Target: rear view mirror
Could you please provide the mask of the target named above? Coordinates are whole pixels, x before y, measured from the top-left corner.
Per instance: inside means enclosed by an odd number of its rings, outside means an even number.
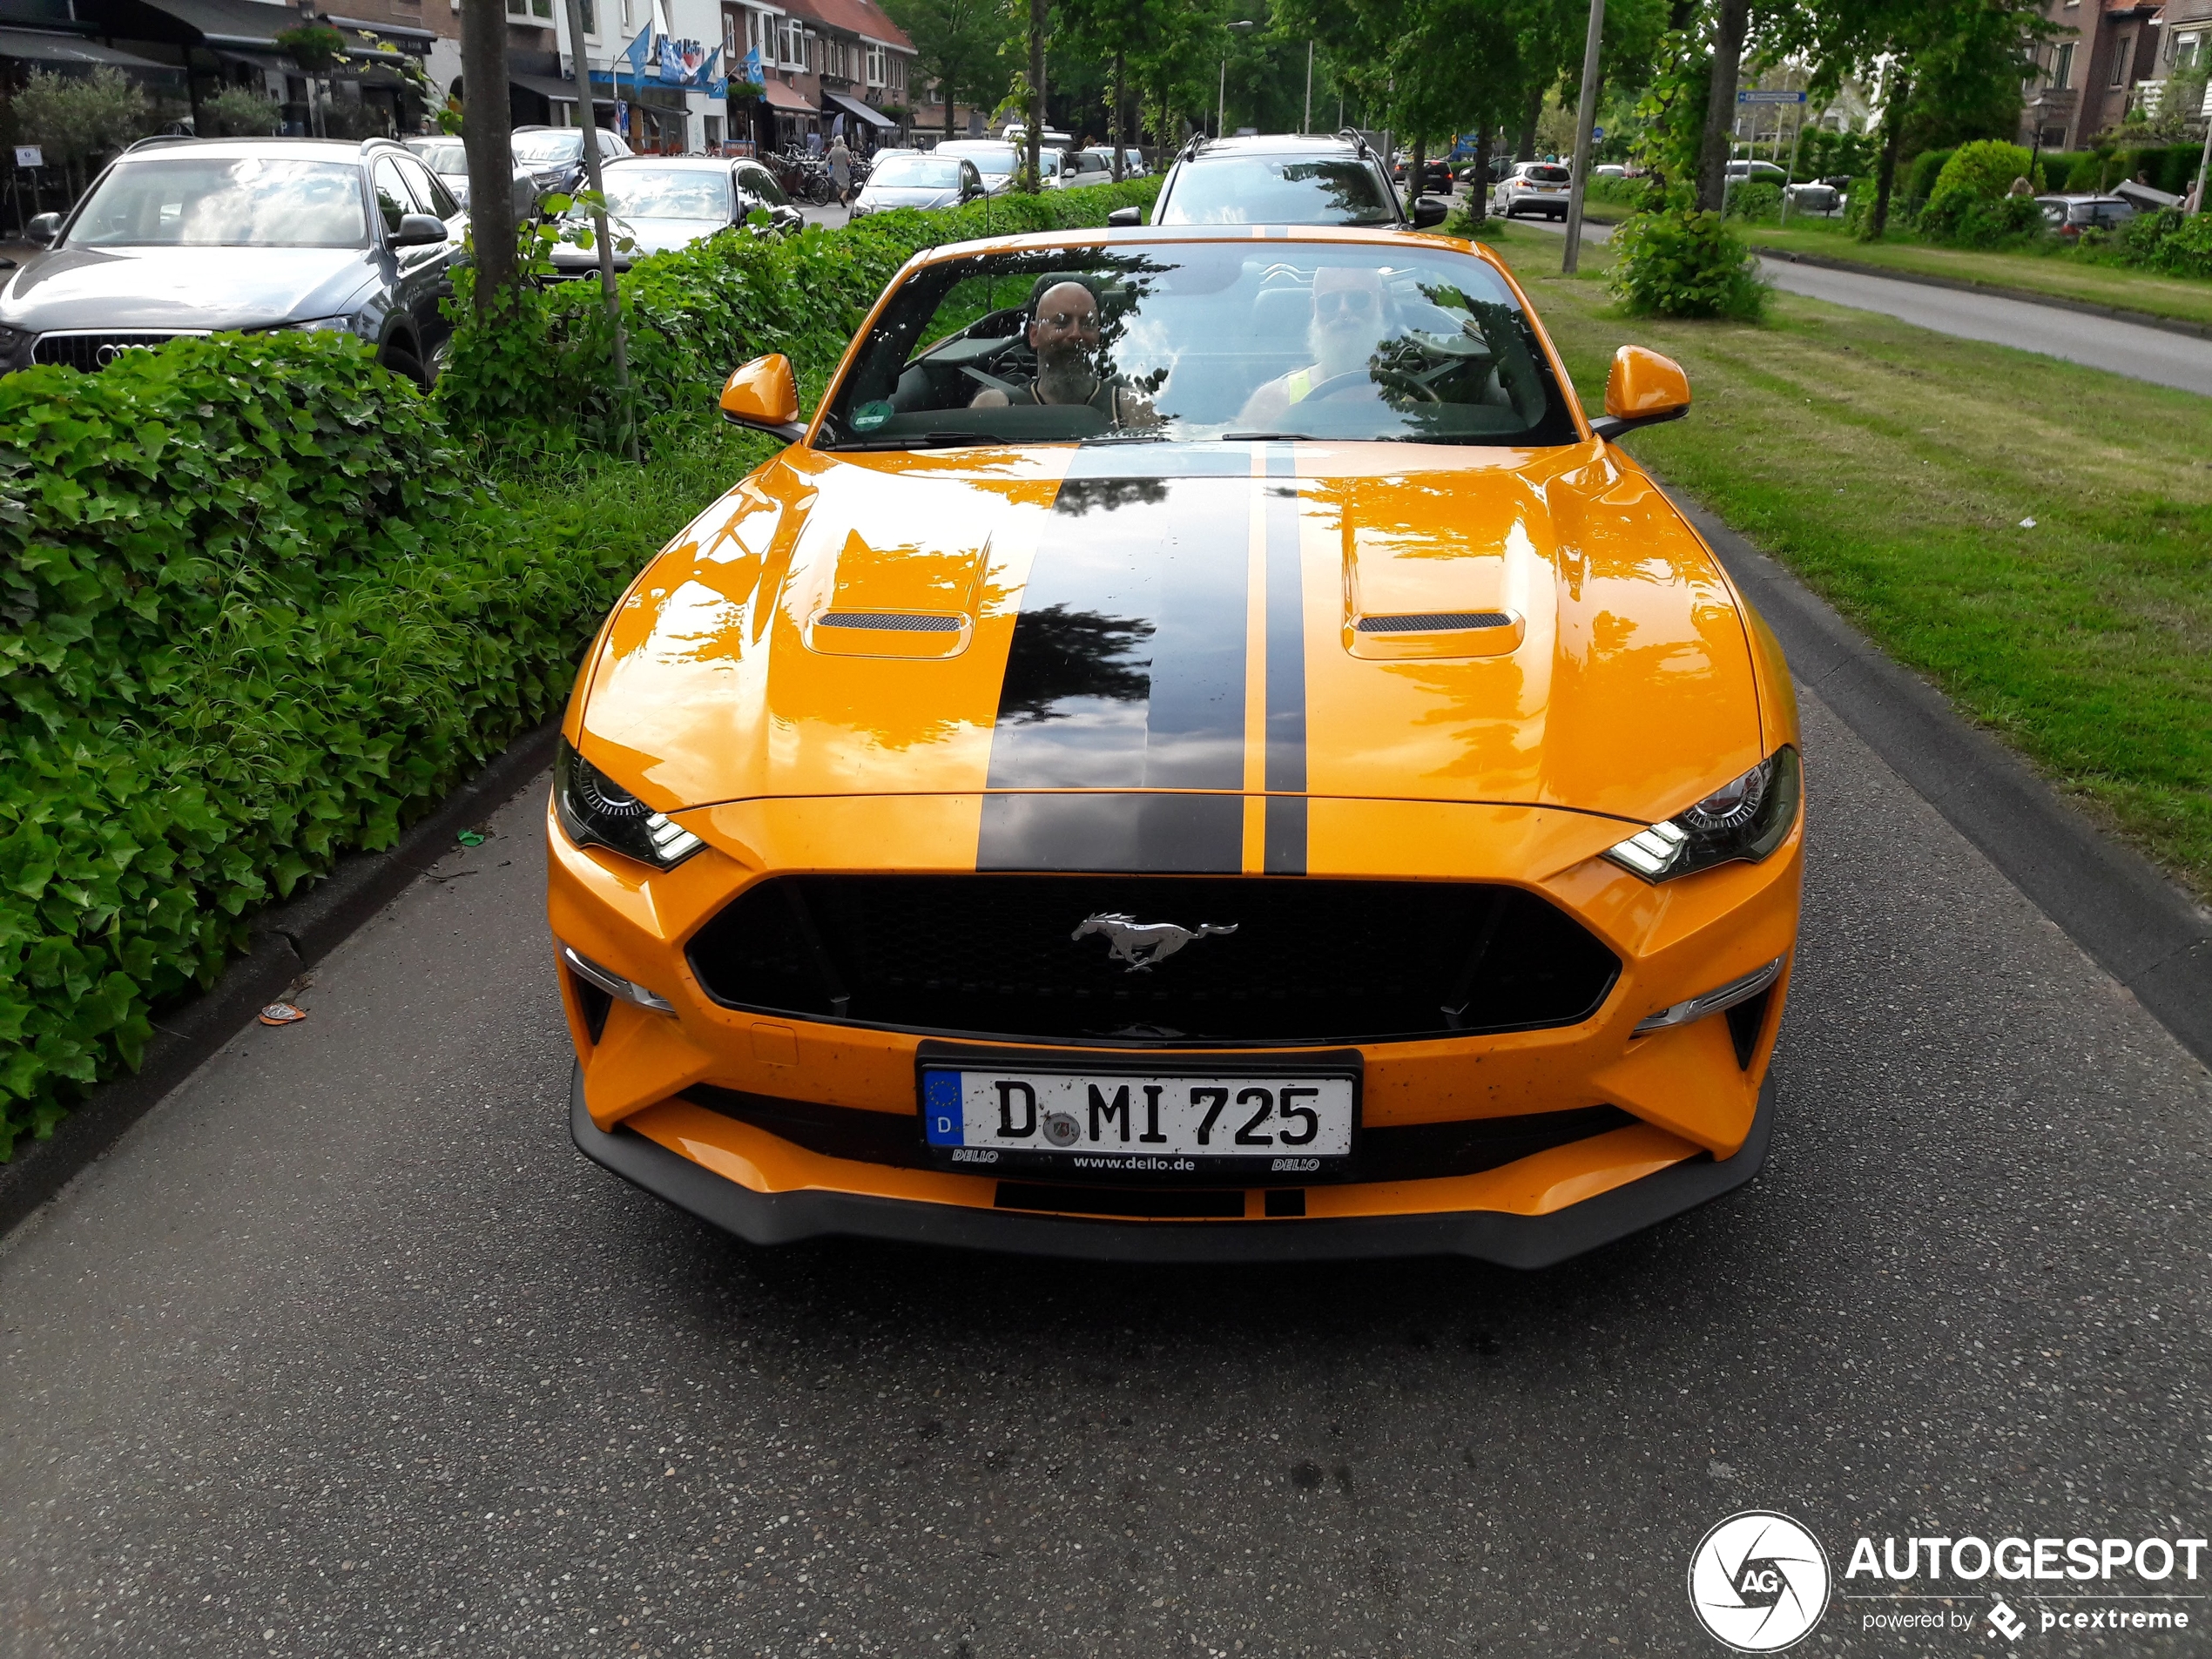
[[[1450,212],[1449,204],[1433,197],[1418,198],[1413,206],[1411,221],[1413,229],[1426,229],[1442,223]]]
[[[1685,373],[1673,360],[1637,346],[1623,346],[1617,350],[1609,372],[1605,399],[1606,416],[1590,422],[1595,434],[1609,442],[1636,428],[1678,418],[1688,413],[1692,397]]]
[[[794,442],[805,436],[805,425],[800,421],[798,393],[790,361],[783,354],[773,354],[752,361],[732,374],[718,401],[725,417],[734,423],[765,431]]]
[[[1139,206],[1130,206],[1116,208],[1110,211],[1107,217],[1107,222],[1109,227],[1122,228],[1136,227],[1143,224],[1143,211]]]
[[[29,220],[24,228],[25,239],[39,246],[51,246],[58,237],[63,217],[58,213],[51,212],[39,214]]]

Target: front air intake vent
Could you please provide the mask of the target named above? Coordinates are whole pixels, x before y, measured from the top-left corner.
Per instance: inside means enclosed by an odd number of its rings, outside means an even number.
[[[1571,1025],[1592,1015],[1608,995],[1620,965],[1605,946],[1567,914],[1527,889],[1470,882],[994,873],[966,875],[785,875],[755,882],[695,935],[688,956],[699,984],[721,1004],[749,1010],[954,1037],[1147,1047],[1354,1043]],[[1132,972],[1132,957],[1109,954],[1119,935],[1092,921],[1175,924],[1190,936]]]
[[[1514,617],[1506,612],[1426,613],[1363,617],[1357,624],[1356,631],[1365,634],[1387,634],[1468,631],[1512,626]]]

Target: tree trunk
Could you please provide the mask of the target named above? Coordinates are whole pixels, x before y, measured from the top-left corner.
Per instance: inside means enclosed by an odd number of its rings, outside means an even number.
[[[1117,47],[1113,58],[1112,82],[1113,111],[1109,129],[1109,142],[1112,147],[1112,179],[1116,185],[1124,180],[1124,93],[1125,51]]]
[[[1413,140],[1408,167],[1407,212],[1410,218],[1413,205],[1421,196],[1426,158],[1426,137],[1417,133]]]
[[[1867,239],[1878,239],[1885,234],[1912,91],[1910,81],[1901,81],[1887,99],[1884,115],[1884,140],[1877,180],[1877,192],[1867,229]]]
[[[948,140],[953,139],[955,134],[954,113],[954,84],[948,77],[943,83],[942,90],[945,104],[945,134]]]
[[[1723,208],[1742,55],[1749,23],[1750,0],[1720,0],[1715,27],[1709,98],[1705,118],[1697,185],[1697,207],[1710,212]]]
[[[1517,163],[1534,160],[1537,131],[1546,90],[1541,85],[1532,91],[1515,149],[1514,158]]]
[[[1468,199],[1468,210],[1471,220],[1477,227],[1486,223],[1488,215],[1491,185],[1488,175],[1493,145],[1492,129],[1486,124],[1477,133],[1472,179]]]
[[[505,0],[462,0],[463,139],[469,165],[475,307],[479,317],[489,316],[516,285],[517,227],[513,200]],[[584,107],[590,110],[587,91]]]
[[[1028,0],[1028,91],[1026,143],[1026,167],[1028,190],[1041,191],[1041,153],[1045,120],[1045,36],[1049,0]]]

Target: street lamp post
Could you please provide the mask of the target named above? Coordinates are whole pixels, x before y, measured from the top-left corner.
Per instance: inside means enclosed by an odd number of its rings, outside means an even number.
[[[1224,132],[1225,114],[1225,78],[1227,54],[1224,49],[1221,62],[1217,101],[1216,134],[1217,138],[1225,136]],[[1253,21],[1235,21],[1227,23],[1224,26],[1229,30],[1248,30],[1259,26]]]

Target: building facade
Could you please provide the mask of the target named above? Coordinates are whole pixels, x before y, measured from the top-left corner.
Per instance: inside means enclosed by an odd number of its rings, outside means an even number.
[[[2025,92],[2020,143],[2047,151],[2087,148],[2101,135],[2118,127],[2144,94],[2145,84],[2158,85],[2175,72],[2186,73],[2212,59],[2212,0],[2171,0],[2171,3],[2136,3],[2130,0],[2047,0],[2043,14],[2062,31],[2040,49],[2037,77]]]
[[[732,65],[728,120],[730,135],[769,148],[822,145],[836,132],[869,150],[894,141],[905,125],[914,97],[913,46],[874,0],[721,0],[721,26],[725,61]],[[758,63],[759,91],[748,93],[743,81],[749,63]]]

